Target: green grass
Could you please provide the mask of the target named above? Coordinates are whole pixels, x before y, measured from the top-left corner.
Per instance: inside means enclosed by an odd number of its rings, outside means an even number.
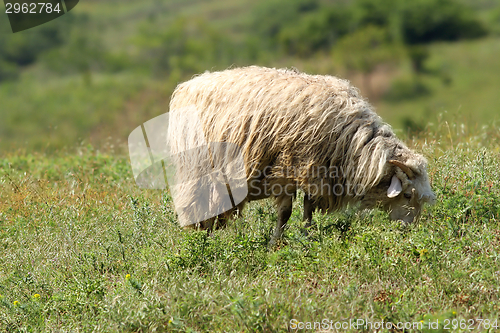
[[[142,123],[167,111],[170,92],[173,88],[173,84],[152,82],[146,78],[129,73],[109,75],[105,74],[93,74],[90,79],[92,83],[88,84],[82,76],[73,76],[52,78],[42,85],[36,77],[37,73],[26,75],[18,82],[0,84],[0,100],[2,100],[2,121],[0,125],[0,147],[11,151],[21,147],[37,151],[53,151],[62,147],[71,147],[82,142],[87,143],[91,142],[101,144],[111,137],[113,142],[117,140],[124,142],[131,131]]]
[[[301,205],[298,201],[282,242],[273,250],[267,246],[277,215],[270,200],[251,204],[241,218],[210,236],[203,232],[183,231],[178,225],[168,192],[141,190],[134,185],[127,158],[116,153],[95,150],[89,146],[78,147],[77,152],[61,151],[54,155],[20,153],[7,155],[0,160],[0,299],[0,331],[123,331],[127,332],[168,331],[197,332],[286,331],[292,318],[302,322],[328,320],[339,321],[360,318],[373,321],[430,322],[449,320],[496,319],[500,313],[499,289],[500,283],[500,195],[498,134],[484,141],[487,130],[461,135],[443,125],[440,130],[409,140],[410,146],[425,153],[431,163],[429,172],[438,200],[434,207],[426,209],[421,220],[408,228],[403,228],[378,210],[359,215],[354,208],[334,215],[315,215],[316,225],[307,237],[301,231]]]
[[[436,205],[425,209],[422,220],[406,229],[388,219],[386,214],[376,211],[360,214],[353,208],[329,216],[315,215],[316,225],[307,237],[302,232],[300,199],[295,202],[293,215],[280,246],[269,250],[268,244],[277,216],[271,201],[253,202],[239,219],[210,236],[202,232],[183,231],[178,224],[168,191],[141,190],[134,184],[124,142],[133,128],[168,110],[168,99],[177,81],[167,77],[154,78],[139,67],[117,73],[93,73],[90,80],[77,74],[57,75],[38,65],[23,70],[18,81],[1,83],[0,93],[0,331],[59,331],[134,332],[157,331],[202,332],[291,331],[290,320],[309,321],[363,319],[373,321],[440,323],[442,332],[444,320],[499,319],[500,310],[500,179],[500,136],[497,128],[500,78],[500,38],[492,36],[478,41],[431,44],[427,70],[433,73],[420,78],[431,94],[396,102],[376,101],[378,113],[395,128],[409,146],[425,154],[430,162],[429,174],[438,199]],[[140,4],[132,1],[80,2],[76,10],[89,14],[93,33],[98,32],[107,50],[133,57],[138,47],[132,41],[140,24],[157,14],[157,23],[166,25],[178,16],[202,17],[219,30],[238,38],[254,2],[180,1],[159,2],[150,0]],[[263,60],[259,66],[293,66],[312,73],[335,74],[332,54],[321,54],[309,59],[288,58]],[[401,129],[406,118],[424,128],[417,138]],[[409,79],[404,64],[397,71],[403,81]],[[482,16],[494,1],[485,0],[476,5],[485,8]]]

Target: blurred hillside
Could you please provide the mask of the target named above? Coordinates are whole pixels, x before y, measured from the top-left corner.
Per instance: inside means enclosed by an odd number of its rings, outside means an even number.
[[[0,152],[18,149],[50,151],[90,143],[98,147],[123,145],[131,131],[142,123],[168,110],[169,97],[176,85],[197,73],[253,64],[276,67],[294,67],[310,73],[329,74],[349,78],[377,108],[378,112],[395,128],[404,132],[417,132],[443,119],[472,126],[491,125],[497,118],[500,81],[500,63],[497,59],[500,46],[500,3],[495,0],[417,0],[410,2],[402,0],[289,0],[248,1],[193,0],[97,1],[83,1],[69,14],[41,26],[12,35],[6,15],[0,19]]]

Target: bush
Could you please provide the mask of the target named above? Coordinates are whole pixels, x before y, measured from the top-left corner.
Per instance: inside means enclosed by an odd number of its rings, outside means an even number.
[[[80,73],[90,81],[91,71],[105,71],[116,72],[129,67],[130,62],[129,58],[122,53],[110,53],[105,46],[102,40],[96,33],[92,31],[92,25],[87,16],[80,15],[75,22],[72,28],[66,32],[66,36],[67,40],[60,46],[52,49],[42,55],[41,60],[48,69],[60,74],[67,74]]]
[[[272,38],[270,39],[277,37],[282,30],[287,26],[294,25],[303,14],[316,10],[319,6],[318,0],[293,0],[285,2],[278,0],[271,0],[273,1],[262,2],[255,8],[253,14],[254,20],[252,24],[253,30],[263,37]]]
[[[192,19],[178,18],[166,30],[160,29],[154,24],[145,23],[140,30],[140,34],[135,38],[136,44],[142,47],[142,63],[145,63],[152,67],[155,73],[169,73],[174,77],[179,79],[186,74],[198,73],[202,71],[215,66],[226,67],[232,64],[236,56],[237,48],[231,41],[209,25],[205,21]]]
[[[395,61],[398,56],[396,46],[392,43],[386,30],[376,26],[368,26],[344,37],[334,46],[333,51],[334,56],[337,60],[345,65],[347,69],[361,72],[362,73],[369,73],[373,71],[378,64]]]
[[[357,27],[372,25],[383,27],[388,27],[393,19],[397,16],[398,8],[402,1],[394,0],[380,0],[376,1],[368,0],[359,0],[353,3],[352,8]]]
[[[427,95],[431,94],[431,89],[426,85],[418,78],[413,77],[409,79],[407,78],[395,80],[392,84],[391,87],[384,97],[386,100],[393,101],[401,101],[407,99],[411,99],[416,98]]]
[[[304,16],[309,13],[314,13],[319,6],[318,0],[293,0],[285,2],[278,0],[273,0],[266,2],[261,2],[254,10],[252,14],[253,20],[249,30],[254,31],[262,39],[261,44],[264,48],[274,50],[283,47],[283,42],[286,50],[287,44],[291,42],[290,38],[295,39],[298,35],[298,39],[303,40],[304,33],[311,32],[310,28],[316,29],[317,28],[309,26],[317,24],[310,17],[301,22]],[[293,48],[295,45],[289,47]]]
[[[488,32],[478,19],[474,17],[470,10],[466,7],[457,2],[449,0],[420,0],[406,2],[401,14],[401,28],[404,41],[408,44],[418,44],[441,40],[452,41],[462,39],[482,37]]]
[[[68,13],[68,17],[60,18],[42,25],[34,29],[30,29],[22,32],[14,34],[8,31],[6,26],[4,31],[0,31],[0,59],[22,66],[29,65],[36,61],[41,54],[46,51],[62,45],[67,39],[68,28],[76,21],[80,18]]]
[[[473,11],[466,6],[457,1],[449,0],[417,0],[413,1],[399,0],[358,0],[353,8],[358,26],[375,25],[388,28],[394,38],[400,38],[407,44],[419,44],[442,40],[451,41],[467,38],[476,38],[484,35],[488,32],[481,22],[474,16]]]
[[[302,15],[297,21],[284,27],[277,36],[278,42],[286,53],[294,55],[305,56],[309,56],[320,50],[328,50],[340,38],[348,33],[350,29],[351,19],[351,13],[347,7],[339,7],[326,10],[316,11]]]
[[[104,68],[104,51],[102,46],[99,42],[99,40],[92,39],[83,33],[75,30],[70,41],[63,47],[54,49],[44,54],[42,58],[47,67],[55,72],[67,74],[72,72],[85,73],[91,70],[100,69]]]
[[[16,78],[20,69],[36,62],[46,53],[54,52],[54,62],[61,66],[75,61],[75,55],[78,60],[82,57],[82,48],[70,55],[67,59],[61,58],[61,54],[56,52],[59,48],[69,43],[75,44],[72,32],[88,21],[88,17],[84,15],[76,15],[69,13],[64,16],[35,28],[13,34],[6,25],[0,33],[0,81],[10,79]],[[87,29],[81,29],[82,34],[88,33]]]

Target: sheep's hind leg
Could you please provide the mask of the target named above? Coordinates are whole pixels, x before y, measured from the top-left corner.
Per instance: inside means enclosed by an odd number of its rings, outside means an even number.
[[[277,241],[281,238],[286,224],[290,217],[292,212],[292,206],[293,196],[287,195],[283,195],[277,198],[278,214],[278,218],[275,230],[271,239],[270,244],[271,246],[275,245]]]

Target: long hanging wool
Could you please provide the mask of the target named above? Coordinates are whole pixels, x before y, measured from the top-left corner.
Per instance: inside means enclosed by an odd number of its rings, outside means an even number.
[[[253,66],[202,74],[178,86],[173,94],[170,105],[170,111],[192,112],[199,118],[205,142],[227,142],[236,144],[243,153],[247,180],[251,185],[251,181],[264,175],[269,185],[278,184],[282,186],[292,183],[321,202],[327,210],[336,210],[351,202],[359,201],[370,189],[378,185],[390,170],[387,161],[397,155],[413,168],[428,183],[426,172],[426,162],[423,157],[410,151],[394,134],[389,126],[383,122],[370,105],[348,81],[331,76],[310,75],[293,70],[264,68]],[[336,184],[364,189],[356,193],[334,194],[331,190]],[[185,135],[180,128],[168,135],[179,141],[196,139]],[[185,164],[183,172],[195,175],[200,172],[195,165]],[[423,186],[421,196],[433,196],[429,186]],[[325,184],[329,185],[329,191],[314,193],[313,188],[324,188]],[[192,193],[187,189],[185,203],[193,202]],[[173,150],[182,151],[181,146],[174,144]],[[323,171],[335,169],[334,174]]]

